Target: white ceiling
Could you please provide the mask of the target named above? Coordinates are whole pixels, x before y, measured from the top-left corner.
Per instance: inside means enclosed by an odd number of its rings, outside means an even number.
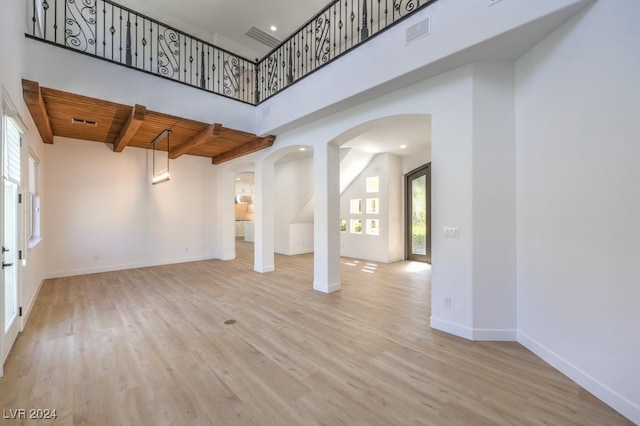
[[[431,149],[431,116],[417,115],[407,115],[383,118],[370,123],[359,130],[357,135],[350,135],[350,139],[341,147],[354,148],[367,152],[374,153],[387,152],[401,156],[414,155],[427,151]]]
[[[175,0],[117,0],[117,2],[136,11],[167,24],[253,60],[268,53],[272,49],[244,35],[247,30],[254,26],[282,40],[292,33],[326,5],[328,0]],[[270,32],[270,26],[276,26],[278,31]]]

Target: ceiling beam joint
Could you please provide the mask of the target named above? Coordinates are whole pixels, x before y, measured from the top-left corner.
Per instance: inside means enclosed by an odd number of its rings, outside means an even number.
[[[118,137],[113,144],[113,152],[122,152],[124,149],[131,141],[143,123],[146,112],[146,107],[141,105],[136,104],[131,110],[126,122],[122,128]]]
[[[22,79],[23,93],[23,97],[41,137],[44,143],[53,144],[53,132],[49,118],[46,106],[39,83],[33,81]]]
[[[275,140],[275,136],[270,135],[265,137],[259,137],[239,147],[212,158],[212,163],[215,165],[246,155],[253,153],[272,146]]]
[[[220,136],[223,128],[221,124],[217,123],[213,123],[201,131],[192,138],[184,143],[172,149],[169,155],[169,159],[175,159],[184,154],[188,154],[191,149],[206,142],[210,142]]]

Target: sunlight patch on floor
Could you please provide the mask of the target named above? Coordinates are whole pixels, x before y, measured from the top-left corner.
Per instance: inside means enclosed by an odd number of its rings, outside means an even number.
[[[341,263],[348,266],[361,268],[361,271],[367,273],[371,274],[375,273],[378,266],[376,263],[367,262],[351,259],[346,260],[342,259]]]
[[[413,261],[415,262],[407,262],[405,269],[406,272],[421,272],[428,271],[431,269],[431,265],[427,263],[423,262],[417,262]]]

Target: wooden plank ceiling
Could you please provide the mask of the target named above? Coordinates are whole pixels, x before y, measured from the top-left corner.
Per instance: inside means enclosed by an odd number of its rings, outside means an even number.
[[[55,136],[112,144],[114,152],[120,152],[126,147],[151,148],[151,143],[162,131],[170,130],[169,158],[175,159],[182,155],[192,155],[211,158],[214,165],[273,146],[275,136],[258,137],[257,135],[225,127],[218,123],[205,123],[148,110],[142,105],[125,105],[38,86],[37,82],[23,80],[23,94],[25,101],[44,142],[52,144]],[[167,150],[167,143],[157,144],[156,149]]]

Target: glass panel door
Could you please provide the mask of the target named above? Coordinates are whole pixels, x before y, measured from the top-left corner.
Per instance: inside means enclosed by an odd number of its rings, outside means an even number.
[[[430,197],[430,163],[413,171],[406,175],[406,236],[406,258],[411,260],[431,262]]]
[[[4,178],[4,236],[2,248],[2,267],[4,283],[4,321],[2,349],[2,358],[3,364],[18,334],[19,328],[18,280],[17,273],[18,269],[17,246],[17,239],[18,185]]]

